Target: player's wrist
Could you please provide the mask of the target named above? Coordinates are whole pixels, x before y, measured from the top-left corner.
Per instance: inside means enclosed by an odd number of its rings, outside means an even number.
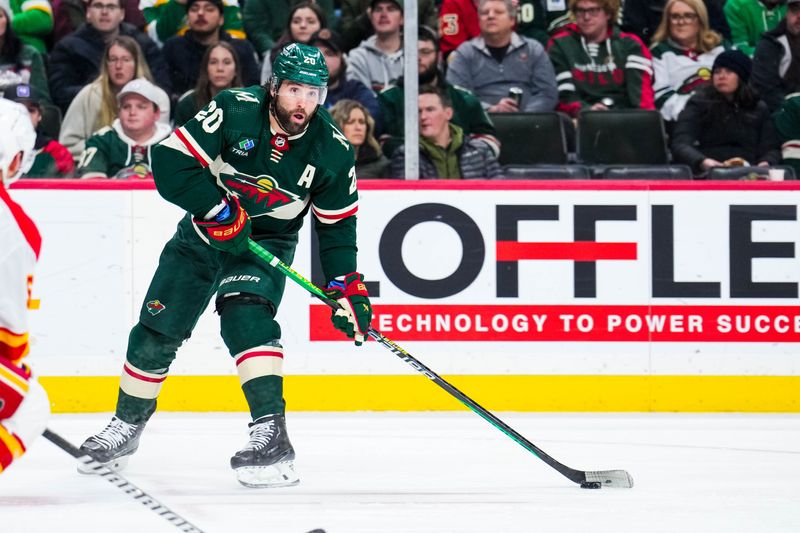
[[[225,221],[231,217],[231,212],[230,205],[225,201],[223,208],[212,218],[216,222],[221,222]]]
[[[345,287],[344,281],[337,278],[334,279],[328,282],[326,288],[330,290],[331,289],[337,289],[343,291],[344,291]]]
[[[225,198],[223,197],[218,204],[217,204],[207,212],[202,218],[203,221],[217,221],[217,215],[221,213],[226,207],[230,210],[229,205]]]

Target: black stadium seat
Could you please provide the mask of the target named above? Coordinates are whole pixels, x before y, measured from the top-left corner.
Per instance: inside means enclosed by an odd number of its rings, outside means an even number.
[[[503,167],[503,177],[506,179],[591,179],[591,172],[589,168],[583,165],[507,165]]]
[[[49,104],[44,104],[41,106],[42,112],[42,119],[39,128],[42,132],[53,139],[58,140],[59,136],[62,119],[61,111],[57,106]]]
[[[603,179],[616,180],[637,179],[678,180],[691,180],[693,176],[689,166],[676,164],[677,165],[641,165],[609,166],[604,168],[601,176]]]
[[[489,115],[496,128],[497,136],[501,143],[501,148],[499,161],[501,165],[563,164],[567,163],[567,147],[564,129],[561,117],[555,111],[545,113],[497,113]]]
[[[580,163],[592,165],[667,165],[670,160],[663,123],[659,112],[647,110],[612,110],[599,111],[582,111],[578,119],[577,158]]]

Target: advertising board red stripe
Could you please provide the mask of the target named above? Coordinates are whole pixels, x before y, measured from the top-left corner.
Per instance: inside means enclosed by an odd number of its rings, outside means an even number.
[[[401,341],[425,341],[582,342],[800,342],[800,306],[723,306],[573,305],[378,305],[374,307],[373,326],[391,339]],[[310,305],[310,341],[349,340],[330,326],[330,309],[321,305]]]
[[[498,261],[541,260],[562,260],[585,261],[610,260],[637,260],[637,243],[588,242],[528,242],[496,241],[496,257]]]

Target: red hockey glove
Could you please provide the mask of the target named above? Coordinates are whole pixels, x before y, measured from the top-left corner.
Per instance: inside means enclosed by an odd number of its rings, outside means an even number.
[[[229,196],[223,199],[226,205],[212,220],[204,220],[193,218],[194,224],[206,235],[211,246],[222,251],[238,255],[242,255],[248,251],[248,240],[251,234],[251,224],[249,216],[241,207],[238,198],[234,196]]]
[[[336,300],[342,307],[332,313],[331,319],[335,328],[345,333],[349,338],[353,338],[358,347],[365,341],[365,336],[370,326],[372,315],[372,308],[369,300],[369,296],[361,274],[354,272],[344,276],[344,281],[330,281],[325,291],[329,298]]]

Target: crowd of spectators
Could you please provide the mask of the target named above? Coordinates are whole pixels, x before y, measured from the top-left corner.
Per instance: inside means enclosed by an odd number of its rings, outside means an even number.
[[[418,0],[418,10],[419,153],[421,178],[501,178],[502,144],[491,117],[504,113],[561,113],[563,123],[578,128],[582,112],[639,108],[661,114],[673,163],[689,165],[696,178],[719,166],[796,166],[800,169],[800,42],[800,0],[623,0],[537,0]],[[403,0],[0,0],[0,93],[25,105],[39,134],[37,164],[27,177],[149,177],[149,147],[202,110],[221,90],[269,82],[273,57],[287,43],[300,42],[320,47],[330,72],[327,108],[355,149],[359,177],[403,179],[404,144]]]

